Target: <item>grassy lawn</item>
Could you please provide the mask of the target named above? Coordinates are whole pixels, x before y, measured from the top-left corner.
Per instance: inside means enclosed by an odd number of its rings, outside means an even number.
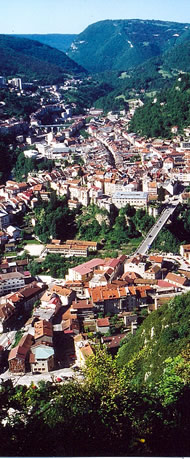
[[[136,238],[131,239],[128,243],[124,244],[122,244],[120,248],[111,248],[107,247],[98,251],[97,256],[98,257],[99,256],[104,258],[107,257],[115,257],[114,252],[118,253],[118,256],[121,256],[122,254],[127,255],[133,254],[141,243],[143,239],[143,235],[142,237]]]
[[[140,238],[135,238],[130,240],[128,244],[122,245],[121,249],[123,254],[129,255],[133,253],[134,253],[134,252],[138,247],[142,241],[143,239],[143,237],[138,237]]]
[[[167,78],[172,78],[172,77],[171,73],[170,73],[165,70],[161,69],[157,72],[161,74],[164,79]]]
[[[127,72],[122,72],[119,78],[121,79],[130,78],[130,76],[131,75],[127,74]]]
[[[146,92],[146,96],[150,97],[154,97],[157,93],[157,91],[153,91],[151,92]]]
[[[121,94],[121,95],[115,97],[115,99],[123,99],[126,103],[127,101],[125,97],[125,95]]]
[[[41,242],[35,239],[27,239],[22,241],[22,245],[26,245],[31,244],[37,245],[42,244]]]

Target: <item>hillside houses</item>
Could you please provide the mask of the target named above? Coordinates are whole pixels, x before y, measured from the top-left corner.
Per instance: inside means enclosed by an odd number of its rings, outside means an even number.
[[[165,255],[154,254],[147,256],[121,255],[124,251],[123,247],[116,258],[99,258],[97,241],[72,240],[56,240],[52,238],[51,243],[46,244],[43,254],[59,254],[66,258],[75,257],[87,258],[91,254],[91,259],[69,268],[65,279],[51,280],[49,285],[33,278],[27,272],[28,260],[5,259],[0,262],[0,332],[5,333],[18,327],[21,319],[23,336],[20,341],[10,352],[8,360],[11,373],[20,374],[28,371],[44,373],[52,371],[58,364],[57,356],[59,352],[65,359],[67,341],[75,350],[74,358],[79,366],[83,366],[89,356],[94,354],[93,343],[97,338],[108,347],[109,352],[116,353],[122,339],[129,333],[135,333],[142,316],[143,308],[149,314],[167,301],[189,289],[189,276],[185,273],[176,273],[176,263],[167,264]],[[158,197],[162,188],[166,199],[173,198],[180,193],[180,203],[188,203],[189,191],[181,192],[184,187],[190,185],[190,147],[176,138],[169,140],[141,138],[137,133],[128,133],[128,122],[136,106],[131,102],[129,113],[109,113],[107,117],[95,110],[90,121],[88,115],[76,117],[72,116],[72,106],[65,106],[58,89],[49,88],[53,102],[42,100],[40,109],[31,115],[29,128],[25,136],[24,125],[20,126],[23,136],[20,145],[26,157],[35,157],[37,161],[43,159],[48,163],[50,159],[54,161],[53,169],[30,172],[20,183],[10,179],[0,187],[0,243],[2,248],[12,251],[22,234],[17,223],[28,211],[32,213],[39,201],[46,205],[53,190],[59,198],[64,196],[67,200],[69,209],[79,211],[81,206],[86,208],[93,203],[101,209],[118,211],[129,204],[137,209],[145,209],[156,218],[166,201],[157,205]],[[189,244],[181,246],[181,254],[188,264],[190,251]],[[52,125],[43,124],[43,115],[51,114]],[[89,136],[84,136],[83,128],[87,130]],[[63,89],[68,90],[69,82]],[[34,227],[38,222],[33,218]],[[16,121],[12,121],[16,130]]]
[[[180,294],[189,286],[189,280],[185,276],[173,273],[165,268],[164,272],[164,280],[157,276],[165,262],[165,257],[158,255],[150,255],[136,258],[123,256],[113,259],[104,259],[95,258],[83,264],[70,269],[65,280],[58,284],[54,283],[48,287],[42,284],[33,283],[29,287],[10,294],[0,303],[0,310],[1,330],[11,327],[17,315],[21,313],[33,310],[29,326],[25,328],[25,335],[30,334],[31,338],[24,338],[9,353],[9,368],[12,373],[19,374],[29,371],[44,373],[52,371],[56,366],[55,353],[55,347],[59,341],[55,336],[61,336],[74,344],[76,363],[80,366],[84,366],[88,356],[93,355],[93,341],[92,336],[100,335],[105,343],[109,351],[114,354],[117,350],[121,339],[128,333],[135,334],[138,324],[138,316],[144,308],[150,313],[175,296]],[[75,288],[75,284],[79,283],[82,288]],[[89,331],[91,335],[92,343],[88,338]],[[34,305],[35,298],[39,301]],[[104,283],[101,282],[104,276]]]

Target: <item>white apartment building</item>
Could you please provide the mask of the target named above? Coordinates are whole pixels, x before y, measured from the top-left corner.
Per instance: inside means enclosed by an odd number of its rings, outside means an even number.
[[[11,273],[1,274],[0,277],[0,296],[5,295],[11,292],[17,291],[25,286],[25,277],[22,273],[18,272],[13,272]]]
[[[135,191],[137,192],[118,192],[112,195],[112,203],[119,209],[126,206],[128,204],[136,208],[147,208],[148,194],[147,192],[141,192]]]

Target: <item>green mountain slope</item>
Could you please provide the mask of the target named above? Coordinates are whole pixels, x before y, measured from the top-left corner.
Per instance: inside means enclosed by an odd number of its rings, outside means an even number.
[[[52,47],[57,49],[63,52],[66,52],[69,48],[71,44],[74,40],[76,38],[76,34],[21,34],[17,34],[16,37],[25,38],[38,41]]]
[[[162,93],[156,95],[156,99],[154,98],[146,101],[144,106],[136,110],[130,124],[130,130],[149,137],[171,137],[171,126],[177,125],[180,131],[182,132],[184,127],[187,127],[190,123],[190,114],[189,110],[190,98],[190,76],[187,74],[181,74],[177,79],[172,88],[161,92]]]
[[[186,352],[189,356],[190,330],[189,326],[190,320],[190,293],[176,297],[156,311],[150,314],[144,321],[137,331],[136,335],[130,337],[127,343],[120,348],[118,356],[118,367],[123,368],[133,368],[133,379],[134,383],[143,384],[146,380],[146,384],[156,384],[163,380],[168,363],[172,362],[177,364],[180,360],[180,355]]]
[[[74,74],[86,73],[84,69],[73,61],[64,53],[39,42],[21,38],[14,37],[6,35],[0,35],[0,74],[6,76],[14,76],[18,75],[28,80],[36,79],[40,82],[44,81],[47,83],[53,83],[63,80],[65,73]]]
[[[107,71],[96,75],[97,79],[111,84],[114,90],[110,93],[108,97],[103,97],[96,102],[97,108],[102,108],[106,111],[110,110],[114,107],[120,105],[120,109],[126,100],[136,97],[136,94],[141,92],[146,93],[150,96],[163,89],[170,89],[175,82],[177,76],[182,72],[190,72],[190,34],[188,30],[184,33],[186,41],[185,41],[174,46],[169,50],[160,55],[150,59],[132,69],[127,70],[127,72]],[[181,124],[181,122],[173,120],[173,124]],[[184,118],[182,115],[181,121],[183,122]],[[141,120],[139,124],[143,124],[143,120]],[[168,131],[163,134],[167,135]],[[152,120],[150,124],[151,127]],[[162,124],[161,122],[160,129]]]
[[[117,70],[126,70],[138,65],[155,56],[158,56],[172,47],[176,44],[186,39],[189,31],[189,24],[184,24],[171,22],[143,20],[134,19],[132,20],[109,20],[101,21],[91,25],[75,38],[68,53],[70,57],[90,71],[95,72],[101,72],[108,69]]]

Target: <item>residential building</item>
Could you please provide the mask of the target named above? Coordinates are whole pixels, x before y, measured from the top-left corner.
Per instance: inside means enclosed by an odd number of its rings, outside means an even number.
[[[8,293],[16,291],[24,287],[26,278],[25,275],[19,272],[11,272],[13,273],[1,274],[0,275],[0,296],[5,295]]]
[[[9,369],[10,373],[21,374],[25,373],[30,369],[29,364],[29,355],[30,349],[33,343],[33,336],[29,334],[27,334],[22,337],[17,346],[12,349],[11,350],[8,357]]]
[[[88,253],[88,247],[82,245],[82,243],[77,245],[67,244],[68,243],[64,244],[47,244],[46,247],[46,252],[51,253],[56,253],[61,254],[66,256],[64,257],[70,257],[74,256],[79,257],[87,257]]]
[[[165,278],[165,281],[177,286],[178,287],[184,287],[188,286],[190,282],[187,278],[187,277],[182,276],[171,272],[169,272]]]
[[[84,282],[89,280],[92,278],[94,270],[98,268],[103,265],[104,265],[104,260],[97,258],[96,258],[77,266],[73,268],[69,268],[69,272],[67,276],[66,274],[66,281],[77,281],[79,280]]]
[[[43,373],[47,373],[52,370],[53,370],[54,366],[54,350],[52,346],[43,344],[36,344],[31,347],[30,358],[30,360],[29,360],[32,373],[38,372]]]
[[[89,357],[94,355],[93,349],[92,348],[89,342],[85,338],[83,335],[80,334],[74,337],[74,343],[76,358],[76,363],[79,367],[83,367],[85,365],[86,361]]]
[[[34,323],[34,334],[35,342],[36,344],[40,342],[40,344],[43,344],[52,345],[53,339],[53,328],[51,323],[45,320],[40,320]]]
[[[180,252],[181,256],[187,260],[189,263],[190,261],[190,244],[185,244],[187,245],[181,245],[180,248]]]
[[[15,307],[13,303],[12,305],[12,302],[5,298],[3,302],[1,303],[0,304],[0,333],[6,332],[11,327],[15,320]]]
[[[149,193],[145,192],[135,191],[137,192],[118,192],[113,194],[112,199],[112,203],[119,209],[126,206],[126,204],[130,204],[132,206],[136,208],[146,208],[147,206],[148,198],[148,194]]]
[[[106,334],[110,332],[110,325],[109,318],[107,317],[103,318],[100,318],[96,320],[96,324],[97,332],[99,332],[103,334]]]

